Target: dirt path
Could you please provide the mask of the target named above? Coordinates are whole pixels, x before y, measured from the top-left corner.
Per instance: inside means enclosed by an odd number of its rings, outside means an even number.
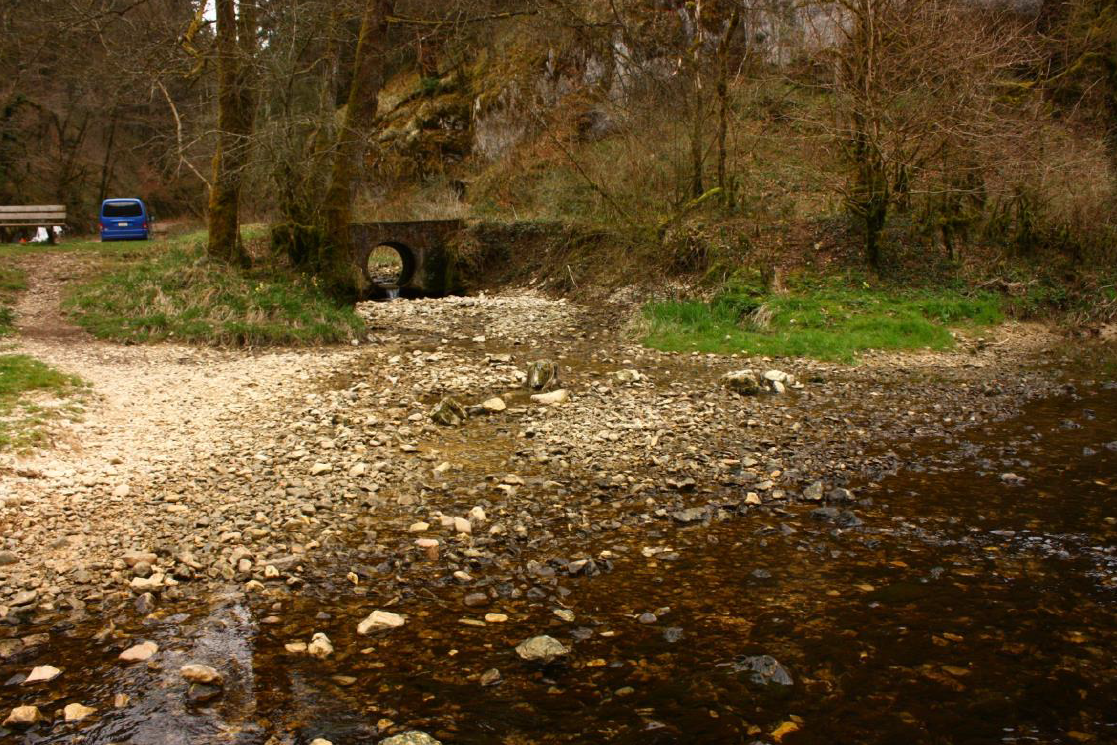
[[[120,503],[122,494],[141,492],[173,471],[177,473],[248,435],[259,412],[280,406],[314,379],[328,374],[354,354],[348,349],[279,351],[263,353],[215,350],[169,344],[150,346],[128,346],[98,341],[70,323],[59,306],[66,283],[81,276],[83,257],[71,254],[43,254],[23,260],[30,285],[16,305],[18,334],[12,351],[28,354],[87,381],[90,390],[82,398],[84,413],[78,421],[56,421],[51,428],[52,449],[0,455],[0,532],[9,544],[18,543],[25,560],[8,571],[21,575],[27,569],[33,583],[48,563],[81,555],[89,546],[81,539],[62,540],[57,550],[25,544],[2,506],[6,504],[31,519],[18,521],[32,528],[52,527],[57,539],[78,535],[118,534],[121,511],[107,508],[106,502]],[[50,516],[68,513],[81,518],[54,523]],[[130,517],[144,519],[142,509]]]

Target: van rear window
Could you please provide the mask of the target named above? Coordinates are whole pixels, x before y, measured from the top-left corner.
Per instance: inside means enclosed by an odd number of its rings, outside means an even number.
[[[104,217],[109,218],[134,217],[138,217],[142,215],[142,210],[140,204],[136,202],[124,202],[114,203],[110,202],[103,205],[102,213]]]

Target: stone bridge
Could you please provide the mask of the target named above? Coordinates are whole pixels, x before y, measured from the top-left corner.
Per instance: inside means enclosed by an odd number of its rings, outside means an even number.
[[[398,289],[400,295],[444,295],[459,289],[453,260],[447,245],[451,237],[465,227],[462,220],[426,220],[415,221],[353,223],[350,227],[351,240],[354,247],[354,259],[366,282],[368,295],[373,298],[386,297],[391,290]],[[370,271],[370,258],[379,246],[387,246],[396,251],[403,264],[394,283],[378,280]]]

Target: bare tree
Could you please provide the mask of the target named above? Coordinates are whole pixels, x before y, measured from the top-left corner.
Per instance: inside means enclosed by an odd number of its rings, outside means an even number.
[[[834,132],[842,147],[850,173],[845,195],[846,205],[862,226],[867,261],[876,269],[881,267],[881,235],[891,208],[907,204],[913,189],[925,188],[943,191],[969,190],[973,181],[953,174],[932,184],[927,178],[933,164],[943,169],[942,156],[982,147],[982,140],[996,133],[999,113],[995,105],[998,86],[1024,53],[1014,28],[1001,19],[954,0],[836,0],[844,13],[841,44],[830,52],[834,60]],[[973,159],[961,159],[945,165],[946,170],[967,168]]]

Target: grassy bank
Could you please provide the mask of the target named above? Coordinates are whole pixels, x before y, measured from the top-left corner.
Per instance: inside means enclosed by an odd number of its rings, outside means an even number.
[[[360,335],[365,325],[350,307],[337,305],[310,278],[272,268],[243,271],[209,262],[201,249],[202,236],[193,233],[162,244],[152,244],[147,252],[110,261],[104,272],[75,288],[64,304],[75,322],[99,338],[128,342],[171,340],[218,345],[247,346],[269,345],[310,345],[343,342]]]
[[[26,277],[21,270],[8,267],[0,267],[0,337],[12,333],[14,322],[14,313],[13,308],[16,293],[26,288]]]
[[[965,294],[952,290],[907,290],[830,282],[823,284],[801,284],[786,294],[768,294],[756,289],[740,288],[724,291],[709,301],[670,301],[647,304],[644,309],[645,330],[644,343],[659,350],[729,353],[779,357],[800,356],[847,362],[854,361],[858,353],[868,350],[947,349],[954,344],[951,327],[978,327],[999,322],[1003,318],[1000,298],[991,294]]]
[[[77,391],[84,384],[76,377],[62,373],[39,361],[25,355],[8,354],[0,356],[0,448],[23,447],[38,444],[44,437],[44,425],[53,417],[61,415],[71,415],[75,413],[74,406],[57,401]],[[55,401],[51,406],[34,401],[35,394],[44,394]]]

